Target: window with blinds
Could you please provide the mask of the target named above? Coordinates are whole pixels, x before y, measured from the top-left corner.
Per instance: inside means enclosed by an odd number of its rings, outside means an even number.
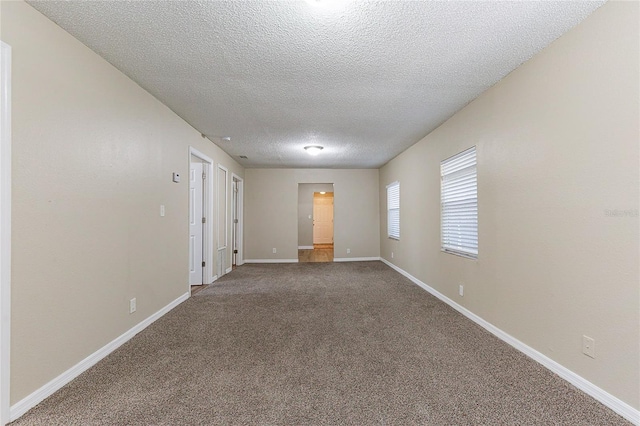
[[[399,240],[400,236],[400,197],[399,182],[395,182],[387,185],[387,201],[388,223],[387,230],[388,228],[388,237]]]
[[[442,250],[448,252],[477,259],[478,253],[478,218],[476,148],[473,147],[441,162],[441,224]]]

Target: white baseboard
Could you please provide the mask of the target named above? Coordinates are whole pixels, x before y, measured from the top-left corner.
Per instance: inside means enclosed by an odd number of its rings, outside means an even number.
[[[355,257],[353,258],[334,258],[333,261],[336,262],[346,262],[365,261],[378,261],[382,259],[379,257]]]
[[[314,246],[298,246],[298,249],[314,249]]]
[[[181,296],[170,303],[129,330],[63,373],[29,395],[10,407],[10,421],[14,421],[65,385],[77,377],[82,373],[97,363],[151,324],[191,296],[188,292]]]
[[[500,329],[475,314],[390,262],[382,257],[380,260],[434,296],[447,304],[497,337],[542,365],[574,386],[600,402],[618,414],[636,425],[640,425],[640,411],[614,396],[543,354],[532,348]]]
[[[298,263],[298,259],[245,259],[244,263]]]
[[[225,272],[226,273],[230,273],[233,269],[232,265],[231,267],[227,268]]]

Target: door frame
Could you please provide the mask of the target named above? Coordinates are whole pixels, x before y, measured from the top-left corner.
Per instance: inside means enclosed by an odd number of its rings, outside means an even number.
[[[229,171],[226,167],[219,163],[218,162],[216,172],[216,181],[219,177],[219,173],[224,171],[224,196],[223,196],[217,192],[221,182],[217,182],[219,186],[216,186],[217,208],[217,214],[216,218],[217,226],[217,231],[220,231],[221,215],[223,218],[222,222],[223,224],[223,228],[224,236],[221,232],[217,236],[217,247],[218,251],[226,249],[228,246],[228,222],[229,184]]]
[[[0,212],[0,425],[5,425],[10,419],[10,358],[11,284],[11,47],[0,40],[0,201],[1,205]]]
[[[213,190],[214,186],[214,177],[213,169],[214,161],[209,157],[190,145],[189,150],[189,170],[191,170],[191,157],[194,156],[202,160],[206,176],[203,183],[204,187],[203,213],[206,220],[203,227],[203,258],[205,262],[204,272],[205,284],[209,284],[215,281],[218,277],[213,274],[214,270],[213,265],[214,258],[213,239],[213,230],[214,194]],[[191,287],[189,283],[189,266],[188,264],[186,269],[187,279],[187,283],[189,294],[191,294]],[[189,237],[187,232],[187,243]],[[189,192],[188,186],[186,191]]]
[[[236,235],[233,235],[233,227],[232,230],[233,239],[235,239],[236,248],[238,252],[236,256],[236,266],[240,266],[244,264],[243,247],[243,200],[244,182],[242,178],[234,173],[232,173],[232,182],[235,182],[237,186],[237,193],[232,193],[232,197],[236,199],[232,201],[232,222],[234,219],[234,215],[238,220],[236,231]]]
[[[216,170],[216,238],[217,255],[216,258],[220,262],[217,266],[218,274],[218,279],[227,273],[225,266],[228,259],[227,249],[229,244],[228,238],[229,200],[229,169],[218,162]],[[224,172],[224,182],[221,182],[220,172]],[[221,186],[224,188],[224,194],[219,193]],[[223,224],[223,230],[220,229],[221,223]],[[228,267],[230,271],[231,266]]]

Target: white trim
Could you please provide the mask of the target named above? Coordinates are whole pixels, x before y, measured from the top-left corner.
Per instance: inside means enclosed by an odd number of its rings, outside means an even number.
[[[205,260],[205,267],[204,276],[209,278],[209,283],[213,282],[217,279],[217,275],[214,275],[214,240],[213,236],[214,198],[214,163],[213,159],[196,149],[190,146],[189,149],[189,171],[191,167],[191,157],[192,155],[202,160],[206,169],[205,190],[206,200],[204,200],[204,212],[205,216],[208,220],[205,224],[203,232],[203,238],[205,238],[205,252],[203,256]],[[189,270],[187,266],[187,283],[189,283]],[[190,284],[188,284],[189,288],[190,293]],[[189,191],[188,186],[186,191]]]
[[[4,42],[0,42],[0,178],[0,314],[0,425],[4,425],[9,421],[10,389],[10,342],[11,300],[11,47]]]
[[[245,259],[245,263],[298,263],[298,259]]]
[[[141,322],[97,351],[87,357],[63,373],[12,406],[10,410],[10,421],[14,421],[38,404],[85,371],[110,354],[158,319],[190,297],[190,293],[185,293],[154,314]]]
[[[205,179],[206,193],[207,197],[206,204],[207,211],[206,212],[207,222],[205,225],[204,233],[203,237],[207,239],[206,248],[209,254],[206,258],[205,271],[205,276],[209,277],[210,284],[218,278],[218,277],[214,270],[215,255],[214,254],[213,220],[214,214],[214,187],[215,183],[214,168],[214,162],[212,158],[204,155],[198,157],[206,162],[207,175],[207,179]]]
[[[219,162],[217,165],[216,180],[216,187],[217,209],[217,222],[216,227],[217,243],[218,250],[222,249],[226,249],[228,245],[228,224],[229,188],[229,170],[221,164]],[[220,195],[217,190],[219,189],[219,182],[217,182],[218,176],[218,171],[224,171],[225,180],[224,185],[224,210],[220,205]],[[219,230],[220,218],[220,213],[224,213],[224,244],[220,245],[220,236],[217,232]]]
[[[333,261],[336,262],[346,262],[365,261],[378,261],[382,259],[379,257],[355,257],[353,258],[334,258]]]
[[[382,257],[382,262],[406,277],[419,286],[491,333],[562,378],[634,424],[640,426],[640,411],[612,395],[565,367],[510,335],[457,303]]]
[[[314,249],[314,246],[298,246],[298,249]]]
[[[232,266],[230,267],[229,267],[226,269],[225,274],[232,272],[233,268]]]

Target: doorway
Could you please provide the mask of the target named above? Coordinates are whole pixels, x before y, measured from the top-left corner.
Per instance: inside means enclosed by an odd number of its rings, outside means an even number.
[[[189,168],[189,275],[188,281],[191,294],[195,292],[214,281],[212,274],[213,269],[212,246],[213,241],[211,225],[213,213],[212,174],[213,161],[205,155],[190,147]]]
[[[300,183],[298,189],[298,262],[332,262],[334,253],[334,187],[333,183],[304,184]]]
[[[232,243],[232,269],[243,264],[243,211],[243,179],[233,173],[232,174]]]

